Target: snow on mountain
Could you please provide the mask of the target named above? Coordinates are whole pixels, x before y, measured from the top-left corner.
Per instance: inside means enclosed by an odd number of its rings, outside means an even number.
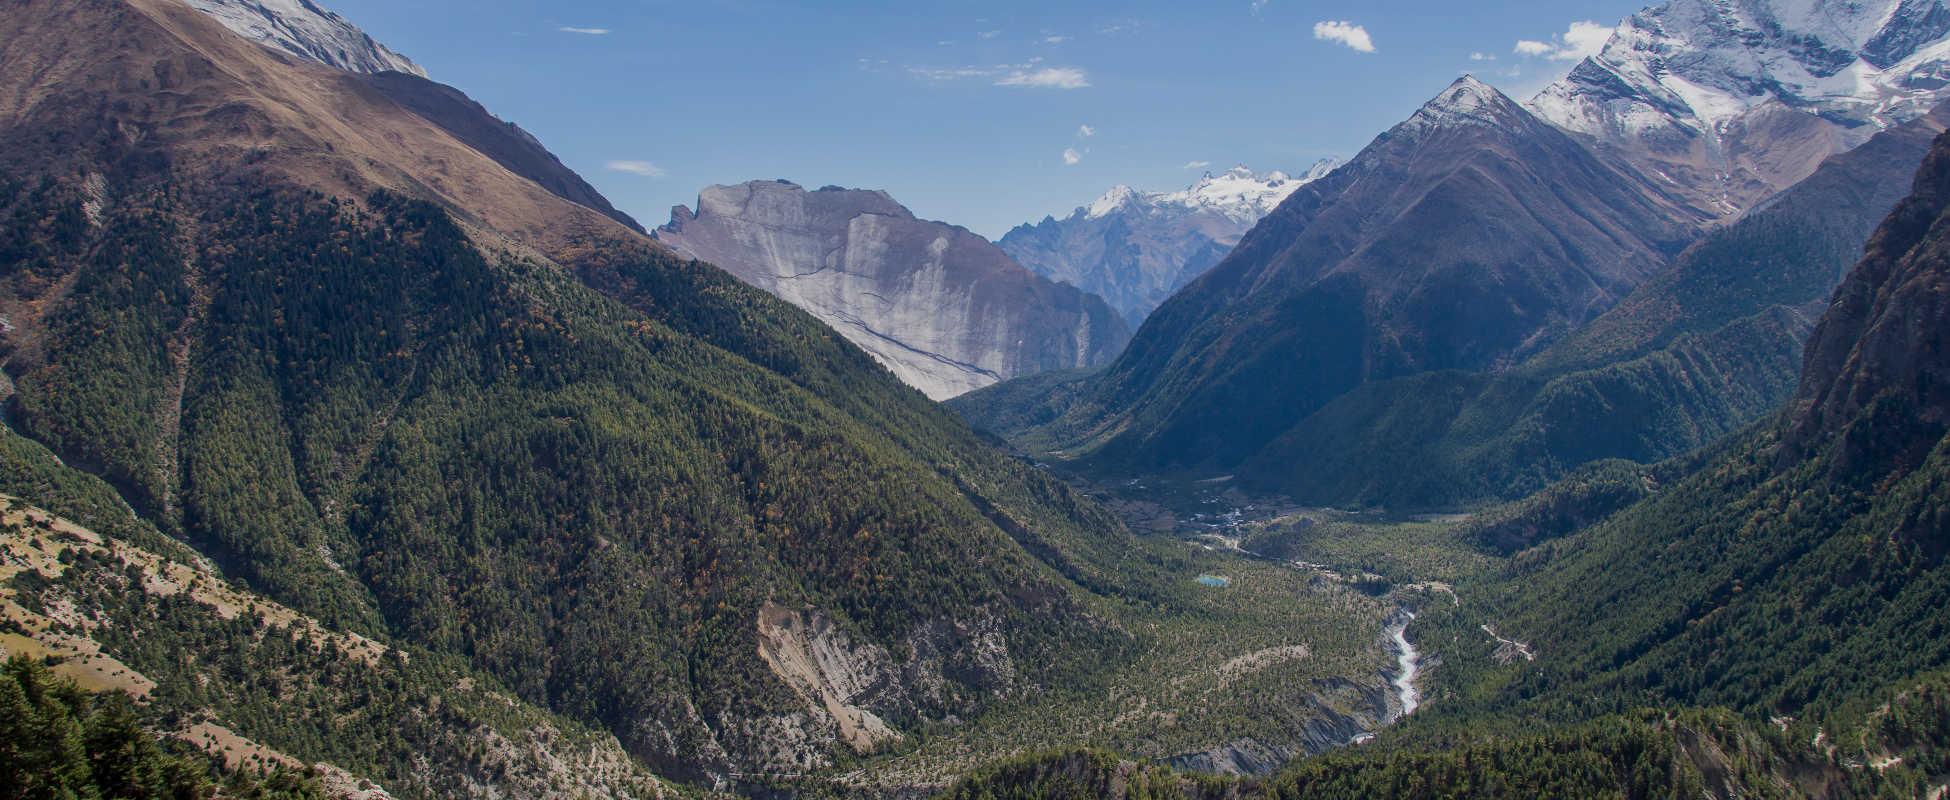
[[[213,17],[241,36],[299,57],[351,72],[368,73],[395,71],[426,77],[425,69],[382,45],[338,15],[307,0],[185,0],[189,5]]]
[[[1674,0],[1625,19],[1603,50],[1528,102],[1533,112],[1557,125],[1616,146],[1678,184],[1715,194],[1722,214],[1734,213],[1808,175],[1823,158],[1858,145],[1876,132],[1921,116],[1950,95],[1950,11],[1941,0]]]
[[[1216,175],[1208,173],[1188,188],[1174,192],[1141,191],[1120,184],[1061,221],[1049,216],[1039,224],[1018,226],[998,243],[1010,256],[1033,271],[1102,296],[1135,324],[1173,292],[1218,262],[1251,227],[1302,186],[1326,176],[1341,162],[1326,158],[1298,178],[1279,171],[1261,174],[1241,166]]]

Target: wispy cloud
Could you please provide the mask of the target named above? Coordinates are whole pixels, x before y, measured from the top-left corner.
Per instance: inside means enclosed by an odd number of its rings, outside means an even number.
[[[999,36],[1003,32],[1000,30],[990,30],[977,33],[978,37],[982,39],[993,39]]]
[[[605,166],[610,170],[627,173],[649,178],[661,178],[666,176],[666,170],[651,162],[636,160],[618,160],[608,162]]]
[[[1066,67],[1047,67],[1045,68],[1013,71],[999,78],[994,85],[1009,87],[1069,90],[1091,87],[1087,74],[1081,69]]]
[[[1269,0],[1252,0],[1251,5],[1251,12],[1256,15],[1260,13],[1263,8],[1268,4]]]
[[[1088,138],[1094,136],[1096,131],[1092,126],[1085,124],[1087,125],[1081,125],[1076,134],[1081,138]]]
[[[1472,61],[1497,61],[1496,56],[1479,52],[1472,52],[1468,58]]]
[[[608,35],[614,31],[606,28],[588,27],[561,26],[557,30],[562,32],[596,36]]]
[[[1071,67],[1041,67],[1042,58],[1034,58],[1025,63],[990,66],[969,66],[945,68],[921,67],[910,66],[906,70],[915,77],[934,82],[946,82],[968,80],[983,80],[1000,87],[1065,90],[1087,88],[1091,86],[1087,73],[1082,69]]]
[[[1077,165],[1082,159],[1082,155],[1076,148],[1066,148],[1062,155],[1065,165]]]
[[[908,67],[908,72],[916,77],[932,81],[944,82],[957,80],[991,78],[999,72],[993,68],[970,67],[952,68],[936,68]]]
[[[1613,34],[1615,29],[1590,20],[1572,22],[1564,33],[1553,36],[1550,41],[1519,40],[1512,51],[1520,56],[1558,60],[1579,60],[1598,54]]]
[[[1048,44],[1061,44],[1069,40],[1072,37],[1061,35],[1046,36],[1043,41]]]
[[[1212,162],[1201,160],[1194,160],[1186,163],[1183,167],[1183,169],[1200,169],[1209,167]]]
[[[1314,38],[1318,40],[1337,42],[1361,53],[1375,53],[1375,47],[1369,34],[1362,26],[1345,21],[1322,21],[1316,23],[1313,30]]]

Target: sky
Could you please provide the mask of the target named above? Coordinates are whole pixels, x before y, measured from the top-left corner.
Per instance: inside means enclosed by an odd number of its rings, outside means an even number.
[[[1298,173],[1325,157],[1348,158],[1466,72],[1523,99],[1567,71],[1646,0],[1225,0],[1201,2],[827,2],[815,4],[735,0],[322,0],[325,5],[539,139],[621,208],[650,228],[667,222],[672,205],[692,205],[703,186],[763,179],[885,190],[922,218],[948,221],[995,239],[1017,224],[1067,214],[1115,185],[1171,191],[1234,165]]]

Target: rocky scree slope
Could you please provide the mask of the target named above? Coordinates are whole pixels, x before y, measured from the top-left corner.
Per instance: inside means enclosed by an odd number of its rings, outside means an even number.
[[[1098,297],[1028,272],[989,242],[962,228],[919,219],[883,192],[829,188],[808,192],[795,184],[759,180],[734,186],[711,186],[701,192],[696,213],[680,206],[655,237],[681,254],[721,266],[743,280],[814,314],[932,399],[945,399],[1011,377],[1103,364],[1120,352],[1130,334],[1125,322]]]
[[[1235,247],[1244,233],[1301,186],[1325,176],[1342,162],[1326,158],[1300,177],[1278,172],[1259,174],[1240,166],[1219,175],[1208,173],[1186,190],[1174,192],[1142,192],[1121,185],[1061,220],[1049,217],[1034,225],[1025,224],[1011,230],[996,244],[1033,272],[1101,296],[1136,326],[1170,294],[1209,269]]]

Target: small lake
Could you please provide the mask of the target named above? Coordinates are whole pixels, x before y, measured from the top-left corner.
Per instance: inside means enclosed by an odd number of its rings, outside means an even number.
[[[1199,576],[1197,582],[1208,587],[1221,588],[1229,587],[1232,581],[1230,578],[1208,574]]]

